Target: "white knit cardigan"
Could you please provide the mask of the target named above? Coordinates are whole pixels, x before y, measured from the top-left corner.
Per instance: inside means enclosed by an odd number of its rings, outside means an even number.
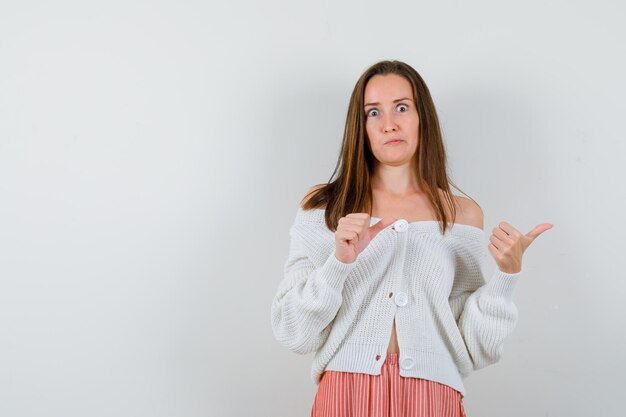
[[[512,300],[514,288],[523,271],[511,274],[496,270],[487,284],[481,269],[487,252],[486,233],[478,227],[456,223],[442,236],[439,221],[423,221],[409,222],[401,218],[380,232],[354,262],[347,264],[336,259],[334,233],[327,228],[324,219],[324,209],[305,210],[299,207],[290,231],[290,246],[283,276],[271,306],[271,323],[276,340],[294,352],[304,354],[316,351],[310,375],[314,383],[319,384],[323,371],[328,370],[380,375],[390,339],[394,317],[400,354],[400,376],[429,379],[448,385],[465,395],[463,379],[473,371],[497,362],[502,354],[504,341],[515,327],[518,311]],[[372,217],[371,225],[380,220]]]

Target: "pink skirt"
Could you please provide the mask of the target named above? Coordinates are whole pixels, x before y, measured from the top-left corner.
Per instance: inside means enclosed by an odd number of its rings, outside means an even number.
[[[417,378],[399,376],[398,353],[388,353],[381,369],[381,375],[376,375],[331,371],[324,371],[314,401],[310,417],[466,417],[461,393],[446,385],[433,381]]]

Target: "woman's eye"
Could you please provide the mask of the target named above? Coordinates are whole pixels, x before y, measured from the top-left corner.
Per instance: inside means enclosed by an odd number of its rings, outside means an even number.
[[[398,110],[402,112],[406,112],[408,110],[408,106],[404,104],[399,104],[397,107]]]
[[[377,116],[378,114],[378,110],[374,109],[372,109],[368,111],[367,114],[368,117]]]

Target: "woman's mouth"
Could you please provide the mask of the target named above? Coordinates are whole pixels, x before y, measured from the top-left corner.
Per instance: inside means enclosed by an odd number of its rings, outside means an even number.
[[[385,143],[386,144],[390,145],[394,145],[402,142],[402,140],[398,139],[394,139],[392,140],[391,140]]]

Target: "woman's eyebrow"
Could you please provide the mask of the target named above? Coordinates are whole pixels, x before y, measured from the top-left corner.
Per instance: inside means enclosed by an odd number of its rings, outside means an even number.
[[[392,102],[395,103],[400,101],[407,100],[411,101],[411,99],[409,98],[405,97],[403,98],[397,99]],[[368,103],[363,106],[367,107],[366,106],[376,105],[380,105],[379,101],[374,103]]]

